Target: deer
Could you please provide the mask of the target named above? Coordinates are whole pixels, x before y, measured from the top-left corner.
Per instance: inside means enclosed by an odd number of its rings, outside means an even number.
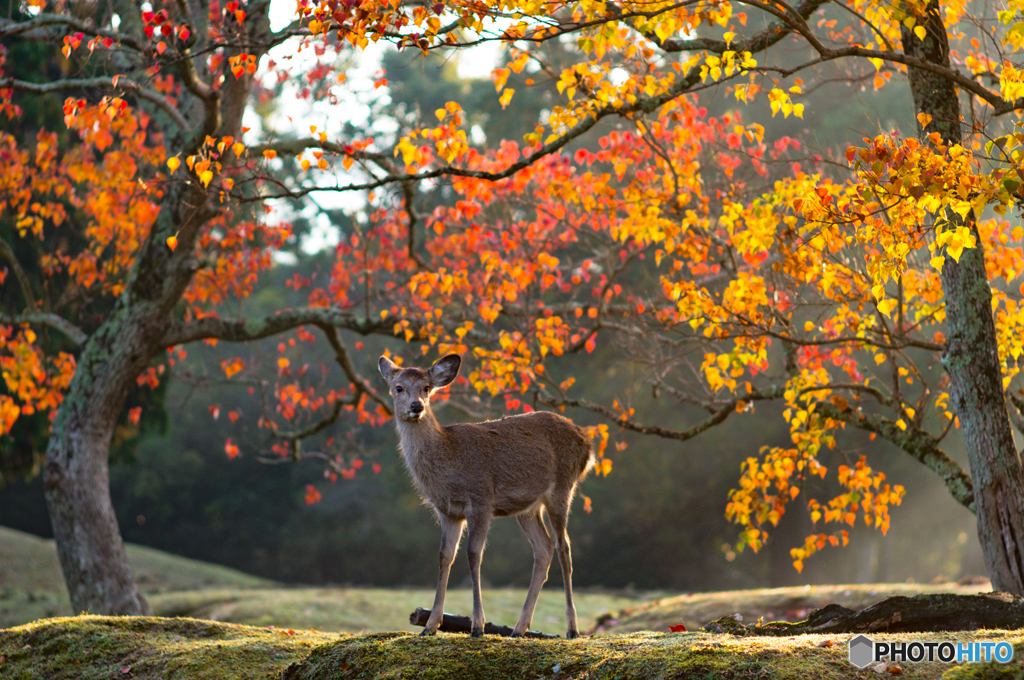
[[[572,563],[567,524],[571,503],[578,485],[595,464],[592,441],[585,431],[564,416],[541,410],[483,422],[440,426],[429,404],[433,393],[453,383],[463,362],[459,354],[448,354],[426,369],[400,367],[384,355],[379,359],[379,370],[390,388],[402,456],[418,490],[436,514],[441,528],[440,570],[434,602],[422,635],[435,635],[441,622],[449,575],[464,530],[468,527],[468,554],[473,590],[472,638],[484,635],[485,619],[482,601],[480,569],[488,530],[493,517],[515,516],[533,548],[533,566],[526,602],[510,637],[522,637],[531,625],[539,594],[546,580],[555,551],[558,555],[565,588],[567,639],[580,636],[571,585]],[[547,513],[555,536],[553,541],[543,521]]]

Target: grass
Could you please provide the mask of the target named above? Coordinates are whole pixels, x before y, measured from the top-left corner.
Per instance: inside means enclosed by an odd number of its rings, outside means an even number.
[[[231,680],[269,679],[292,680],[489,678],[580,680],[679,678],[820,678],[824,680],[888,677],[868,670],[858,671],[847,662],[846,641],[851,636],[797,636],[785,638],[741,638],[703,633],[632,633],[550,641],[442,634],[426,639],[403,632],[356,635],[285,631],[188,619],[83,616],[45,620],[0,632],[0,676],[17,680],[46,679],[175,678]],[[967,633],[898,635],[899,640],[1008,641],[1016,647],[1014,661],[1007,665],[991,664],[948,665],[939,663],[899,664],[906,678],[994,680],[1024,676],[1024,631],[980,631]],[[894,639],[898,636],[874,635],[875,640]]]
[[[71,615],[70,604],[53,541],[0,526],[0,628],[20,624],[40,618]],[[147,547],[127,544],[127,552],[141,586],[148,593],[216,588],[231,588],[239,590],[272,586],[273,582],[224,567],[173,555]]]
[[[408,623],[408,615],[417,607],[430,607],[434,594],[432,589],[326,588],[289,588],[228,568],[175,556],[154,549],[128,544],[127,550],[135,572],[157,616],[181,616],[283,628],[328,630],[342,632],[418,630]],[[72,614],[53,542],[0,526],[0,629],[44,618],[67,616]],[[525,589],[488,589],[483,595],[488,620],[514,625],[526,596]],[[638,599],[599,593],[578,593],[575,598],[581,626],[590,628],[601,613],[636,606]],[[564,600],[559,587],[551,585],[542,593],[534,619],[535,627],[546,632],[564,633]],[[472,609],[471,590],[455,588],[449,590],[445,610],[468,615]]]
[[[409,614],[417,607],[430,608],[435,591],[424,589],[345,588],[310,588],[292,589],[280,588],[255,590],[210,590],[156,595],[149,598],[155,613],[167,616],[187,616],[228,622],[299,629],[313,628],[341,632],[419,631],[409,621]],[[516,623],[526,597],[526,589],[509,588],[505,589],[488,589],[483,592],[485,612],[489,621],[510,626]],[[565,624],[564,594],[559,586],[549,586],[542,592],[535,612],[533,628],[555,634],[564,634]],[[635,606],[638,600],[605,594],[576,593],[574,597],[581,628],[594,627],[597,617],[607,612]],[[447,612],[469,615],[472,611],[472,591],[460,588],[448,590],[445,606]]]

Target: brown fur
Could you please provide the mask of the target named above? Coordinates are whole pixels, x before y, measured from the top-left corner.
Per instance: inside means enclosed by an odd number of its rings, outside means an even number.
[[[462,359],[457,355],[447,355],[427,370],[399,367],[383,356],[379,368],[388,382],[395,405],[395,416],[403,457],[418,488],[436,512],[442,526],[441,569],[435,601],[424,634],[434,634],[441,620],[448,575],[464,526],[469,525],[469,558],[474,589],[473,635],[483,635],[484,617],[480,592],[479,568],[490,518],[515,515],[534,548],[534,566],[527,600],[513,636],[522,635],[530,626],[537,599],[556,548],[559,555],[566,595],[567,637],[579,635],[571,587],[571,556],[566,526],[571,502],[578,484],[593,464],[591,438],[570,420],[551,412],[536,412],[475,424],[439,425],[430,408],[430,394],[454,381]],[[545,512],[550,516],[555,540],[553,544],[542,519]]]

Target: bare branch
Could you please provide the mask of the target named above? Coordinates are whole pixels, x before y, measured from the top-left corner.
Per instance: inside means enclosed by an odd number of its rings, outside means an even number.
[[[20,287],[28,309],[32,309],[36,308],[36,301],[28,278],[20,263],[17,259],[13,249],[7,241],[0,237],[0,256],[2,256],[11,264]]]
[[[232,342],[244,342],[266,338],[305,325],[314,325],[321,328],[328,327],[342,328],[364,335],[375,334],[389,334],[396,320],[392,319],[387,322],[358,318],[334,308],[299,308],[277,312],[269,316],[252,319],[228,319],[208,317],[189,322],[174,322],[160,343],[168,347],[210,338]]]
[[[335,352],[337,361],[356,390],[355,398],[364,393],[379,404],[389,415],[393,415],[393,407],[375,391],[367,380],[359,374],[355,368],[347,349],[336,326],[320,326]]]
[[[742,402],[780,398],[786,390],[781,386],[774,386],[766,390],[757,390],[727,402],[708,418],[686,430],[672,430],[658,426],[644,425],[623,417],[623,413],[585,400],[569,399],[558,399],[547,397],[538,397],[539,402],[552,407],[568,406],[588,410],[601,415],[625,429],[643,434],[681,441],[685,441],[723,422],[735,411],[737,406]]]
[[[87,341],[88,337],[83,331],[66,319],[54,313],[40,312],[28,312],[22,314],[12,315],[0,314],[0,322],[11,325],[28,324],[48,326],[60,332],[73,341],[76,346],[81,346]]]

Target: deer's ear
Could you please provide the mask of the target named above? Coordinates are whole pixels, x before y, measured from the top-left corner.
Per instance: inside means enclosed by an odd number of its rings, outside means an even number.
[[[386,356],[381,356],[379,360],[378,365],[380,372],[386,381],[390,382],[396,371],[400,368]]]
[[[454,381],[458,374],[459,369],[461,365],[461,357],[456,354],[450,354],[437,361],[429,370],[429,376],[432,386],[436,388],[445,387]]]

